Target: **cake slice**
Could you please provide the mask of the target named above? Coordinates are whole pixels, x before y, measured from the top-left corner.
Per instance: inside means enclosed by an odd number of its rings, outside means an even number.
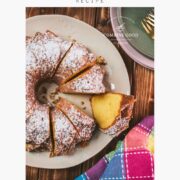
[[[113,136],[117,136],[124,130],[129,127],[129,122],[132,116],[132,112],[135,100],[134,101],[134,96],[130,96],[118,93],[105,93],[107,94],[93,96],[91,99],[91,102],[93,114],[96,121],[99,126],[100,130],[103,132]]]
[[[80,142],[84,141],[83,142],[90,140],[90,139],[95,128],[95,123],[94,119],[85,114],[85,113],[76,106],[71,103],[68,101],[62,98],[61,98],[57,104],[57,107],[63,111],[63,112],[68,118],[76,129],[78,131],[79,137],[78,141]]]
[[[84,72],[82,74],[71,80],[65,84],[61,86],[60,87],[60,92],[67,93],[72,93],[89,94],[97,94],[104,93],[105,91],[105,87],[103,83],[104,75],[104,69],[101,68],[101,66],[96,64],[92,67]]]
[[[68,53],[67,54],[60,64],[60,65],[55,75],[55,79],[57,80],[58,84],[62,84],[66,82],[81,72],[89,67],[93,66],[96,62],[96,56],[92,53],[89,52],[87,48],[83,45],[75,42]]]
[[[53,136],[53,149],[50,156],[56,156],[66,154],[73,151],[75,148],[76,143],[77,145],[78,139],[78,134],[76,130],[64,113],[58,108],[55,108],[51,113],[52,126]]]
[[[32,113],[26,120],[26,150],[29,151],[42,150],[46,150],[51,149],[50,132],[49,113],[49,107],[45,105],[41,105],[37,103],[34,108]]]

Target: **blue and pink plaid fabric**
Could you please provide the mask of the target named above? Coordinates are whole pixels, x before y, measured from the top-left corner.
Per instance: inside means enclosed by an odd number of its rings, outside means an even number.
[[[99,160],[97,164],[75,179],[76,180],[154,180],[154,123],[154,116],[149,116],[145,118],[128,133],[123,141],[119,141],[115,150],[111,152],[106,155],[100,160]]]

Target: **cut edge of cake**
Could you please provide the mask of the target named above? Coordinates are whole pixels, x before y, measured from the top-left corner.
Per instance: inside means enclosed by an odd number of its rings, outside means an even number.
[[[114,94],[118,95],[118,94],[122,96],[123,97],[120,105],[119,112],[115,118],[114,117],[114,122],[112,124],[105,128],[99,127],[100,130],[104,133],[111,135],[112,137],[116,137],[117,136],[122,132],[129,127],[129,121],[131,120],[132,116],[133,109],[135,101],[135,99],[133,95],[126,95],[121,93],[111,92],[110,93],[110,94]],[[91,99],[91,103],[93,114],[94,117],[97,122],[93,109],[92,100],[93,96]],[[107,94],[109,94],[108,92]]]

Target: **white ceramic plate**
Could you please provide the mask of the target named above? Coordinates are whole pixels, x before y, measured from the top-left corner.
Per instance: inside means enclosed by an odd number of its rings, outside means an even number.
[[[125,65],[121,56],[112,43],[100,32],[91,26],[79,20],[75,19],[71,17],[60,15],[44,15],[42,16],[37,16],[27,19],[26,24],[26,35],[30,36],[35,34],[37,32],[44,32],[48,29],[63,37],[75,39],[79,42],[84,44],[93,52],[104,57],[107,62],[107,70],[109,74],[109,82],[115,85],[115,90],[113,91],[121,92],[126,94],[130,94],[130,85],[127,71]],[[37,167],[53,169],[68,168],[79,164],[87,160],[95,155],[103,149],[112,139],[110,136],[104,134],[97,130],[90,141],[90,143],[85,147],[77,147],[74,153],[70,155],[61,156],[57,157],[49,158],[49,152],[44,152],[37,153],[26,152],[26,164],[30,166]],[[82,105],[82,100],[86,103],[82,106],[86,106],[86,112],[91,116],[91,110],[88,96],[72,95],[65,95],[69,100],[81,107]]]

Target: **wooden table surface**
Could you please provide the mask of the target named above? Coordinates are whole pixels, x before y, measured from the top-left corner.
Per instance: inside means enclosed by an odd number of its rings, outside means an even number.
[[[114,38],[109,38],[119,51],[126,65],[128,72],[130,80],[131,86],[131,93],[136,97],[137,101],[134,110],[133,114],[134,118],[131,122],[129,129],[139,122],[144,116],[154,114],[154,71],[147,69],[136,63],[123,51]],[[113,33],[112,28],[110,23],[108,23],[110,18],[109,15],[109,8],[31,8],[27,7],[26,10],[26,18],[33,16],[39,15],[50,14],[61,14],[70,16],[81,20],[93,26],[103,33]],[[111,151],[115,146],[118,139],[123,139],[124,135],[128,132],[128,130],[119,137],[115,139],[106,147],[99,153],[95,156],[81,164],[71,168],[63,169],[56,169],[52,170],[48,169],[36,168],[26,166],[26,179],[29,180],[71,180],[85,171],[93,165],[102,157],[107,153]]]

